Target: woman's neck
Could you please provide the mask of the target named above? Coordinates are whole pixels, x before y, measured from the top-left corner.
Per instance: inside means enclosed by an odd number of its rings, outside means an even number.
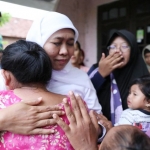
[[[27,84],[20,84],[20,86],[14,89],[26,89],[31,90],[44,89],[46,90],[46,85],[45,84],[37,83],[31,83]]]
[[[50,92],[47,90],[45,85],[39,84],[27,84],[25,85],[25,84],[19,87],[14,90],[14,94],[20,98],[21,99],[26,101],[31,100],[35,100],[40,97],[42,97],[43,100],[42,101],[40,104],[41,105],[49,106],[58,104],[62,102],[62,99],[66,97],[66,96],[61,95]]]
[[[43,93],[52,93],[47,91],[49,90],[47,90],[45,85],[41,84],[23,84],[21,85],[20,86],[20,87],[14,89],[14,91],[15,95],[16,95],[22,99],[33,99],[37,97],[37,98],[40,97],[41,97],[46,94]]]

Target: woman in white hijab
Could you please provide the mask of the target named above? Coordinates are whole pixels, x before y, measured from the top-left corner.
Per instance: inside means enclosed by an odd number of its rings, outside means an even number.
[[[69,18],[64,15],[55,12],[51,12],[46,15],[40,18],[34,22],[27,36],[27,40],[31,41],[36,42],[43,47],[50,57],[53,64],[53,72],[52,79],[47,87],[51,91],[57,93],[64,94],[66,95],[70,90],[81,95],[86,102],[89,108],[95,110],[99,113],[101,113],[101,107],[98,102],[96,94],[94,89],[87,75],[83,72],[76,68],[72,67],[69,61],[71,56],[73,53],[74,41],[75,43],[78,37],[78,32],[71,22]],[[50,130],[42,127],[46,126],[51,125],[56,123],[52,117],[52,114],[63,115],[64,113],[59,107],[55,106],[38,106],[42,101],[42,99],[37,98],[37,100],[32,100],[24,101],[24,100],[16,104],[10,106],[0,111],[0,131],[8,131],[14,133],[26,135],[37,134],[49,134],[54,132]],[[5,82],[1,73],[0,74],[0,90],[6,90]],[[106,133],[103,129],[103,135]]]
[[[150,73],[150,45],[148,45],[145,47],[144,48],[142,52],[142,56],[147,67]]]
[[[52,62],[54,71],[53,69],[52,79],[46,88],[52,92],[67,95],[68,91],[72,91],[79,94],[86,101],[88,108],[96,111],[101,114],[101,107],[97,99],[96,93],[90,80],[86,74],[80,70],[71,66],[69,61],[72,55],[74,50],[73,48],[76,41],[78,37],[78,32],[68,17],[65,16],[65,15],[54,12],[49,12],[49,13],[40,18],[34,22],[27,36],[27,40],[30,41],[36,42],[43,47],[48,54]],[[38,106],[42,101],[42,99],[37,98],[37,100],[22,101],[16,104],[10,106],[0,111],[0,131],[8,131],[14,133],[22,134],[26,135],[37,134],[48,134],[53,133],[53,131],[42,127],[50,125],[57,123],[51,118],[53,114],[62,115],[65,113],[57,106]],[[0,72],[0,90],[6,90],[5,82],[4,82],[2,74]],[[104,127],[103,129],[103,135],[105,134]]]
[[[78,32],[68,17],[62,14],[55,12],[49,12],[35,20],[32,25],[27,35],[26,40],[38,43],[41,47],[43,47],[49,56],[51,60],[53,67],[53,71],[51,80],[47,87],[48,90],[55,93],[62,94],[66,95],[69,91],[73,91],[76,95],[77,92],[85,101],[89,109],[94,110],[99,113],[101,113],[101,107],[98,101],[95,90],[87,74],[76,68],[71,65],[70,60],[70,59],[74,52],[74,43],[77,41],[78,37]]]

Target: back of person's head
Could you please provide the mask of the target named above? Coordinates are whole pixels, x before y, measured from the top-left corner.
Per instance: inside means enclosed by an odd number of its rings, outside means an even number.
[[[52,65],[50,60],[48,56],[41,46],[40,46],[37,44],[32,42],[28,42],[23,40],[20,40],[6,47],[3,53],[1,64],[3,69],[11,72],[17,80],[19,82],[24,84],[25,83],[39,83],[46,84],[49,80],[51,77],[52,69]]]
[[[114,127],[113,127],[106,135],[103,141],[102,142],[99,150],[149,150],[150,148],[150,138],[142,131],[136,127],[129,125],[122,125]]]
[[[130,83],[130,87],[133,85],[138,85],[141,91],[145,96],[147,101],[150,101],[150,75],[146,75],[135,79]]]

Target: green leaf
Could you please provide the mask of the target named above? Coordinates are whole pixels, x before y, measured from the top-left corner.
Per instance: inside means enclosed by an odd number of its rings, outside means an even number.
[[[9,21],[11,17],[12,16],[8,13],[2,13],[2,16],[0,18],[0,27],[4,25],[5,23],[9,22]]]

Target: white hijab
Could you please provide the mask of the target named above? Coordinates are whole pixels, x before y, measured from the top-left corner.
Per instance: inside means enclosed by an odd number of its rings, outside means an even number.
[[[26,40],[38,43],[39,45],[43,47],[48,38],[54,33],[59,30],[65,28],[69,28],[75,31],[75,42],[77,41],[78,37],[78,32],[71,21],[68,17],[62,14],[55,12],[48,12],[48,13],[38,18],[38,20],[35,20],[32,25],[27,35]],[[57,86],[59,86],[55,84],[57,83],[70,84],[72,84],[82,86],[86,88],[94,89],[90,81],[89,83],[89,78],[86,73],[72,66],[70,62],[63,68],[64,69],[58,71],[54,70],[53,71],[51,80],[49,85],[48,86],[49,91]],[[55,91],[51,90],[54,92],[57,92]],[[55,81],[57,82],[52,82]]]
[[[49,12],[41,16],[36,20],[33,23],[27,35],[26,40],[38,43],[41,47],[43,47],[47,40],[52,34],[61,29],[68,28],[72,29],[75,33],[75,43],[77,40],[79,35],[77,30],[74,26],[70,19],[66,16],[62,14],[55,12]]]
[[[148,45],[145,47],[144,48],[142,52],[142,56],[145,63],[150,73],[150,66],[145,62],[145,58],[144,53],[146,49],[150,51],[150,45]]]

